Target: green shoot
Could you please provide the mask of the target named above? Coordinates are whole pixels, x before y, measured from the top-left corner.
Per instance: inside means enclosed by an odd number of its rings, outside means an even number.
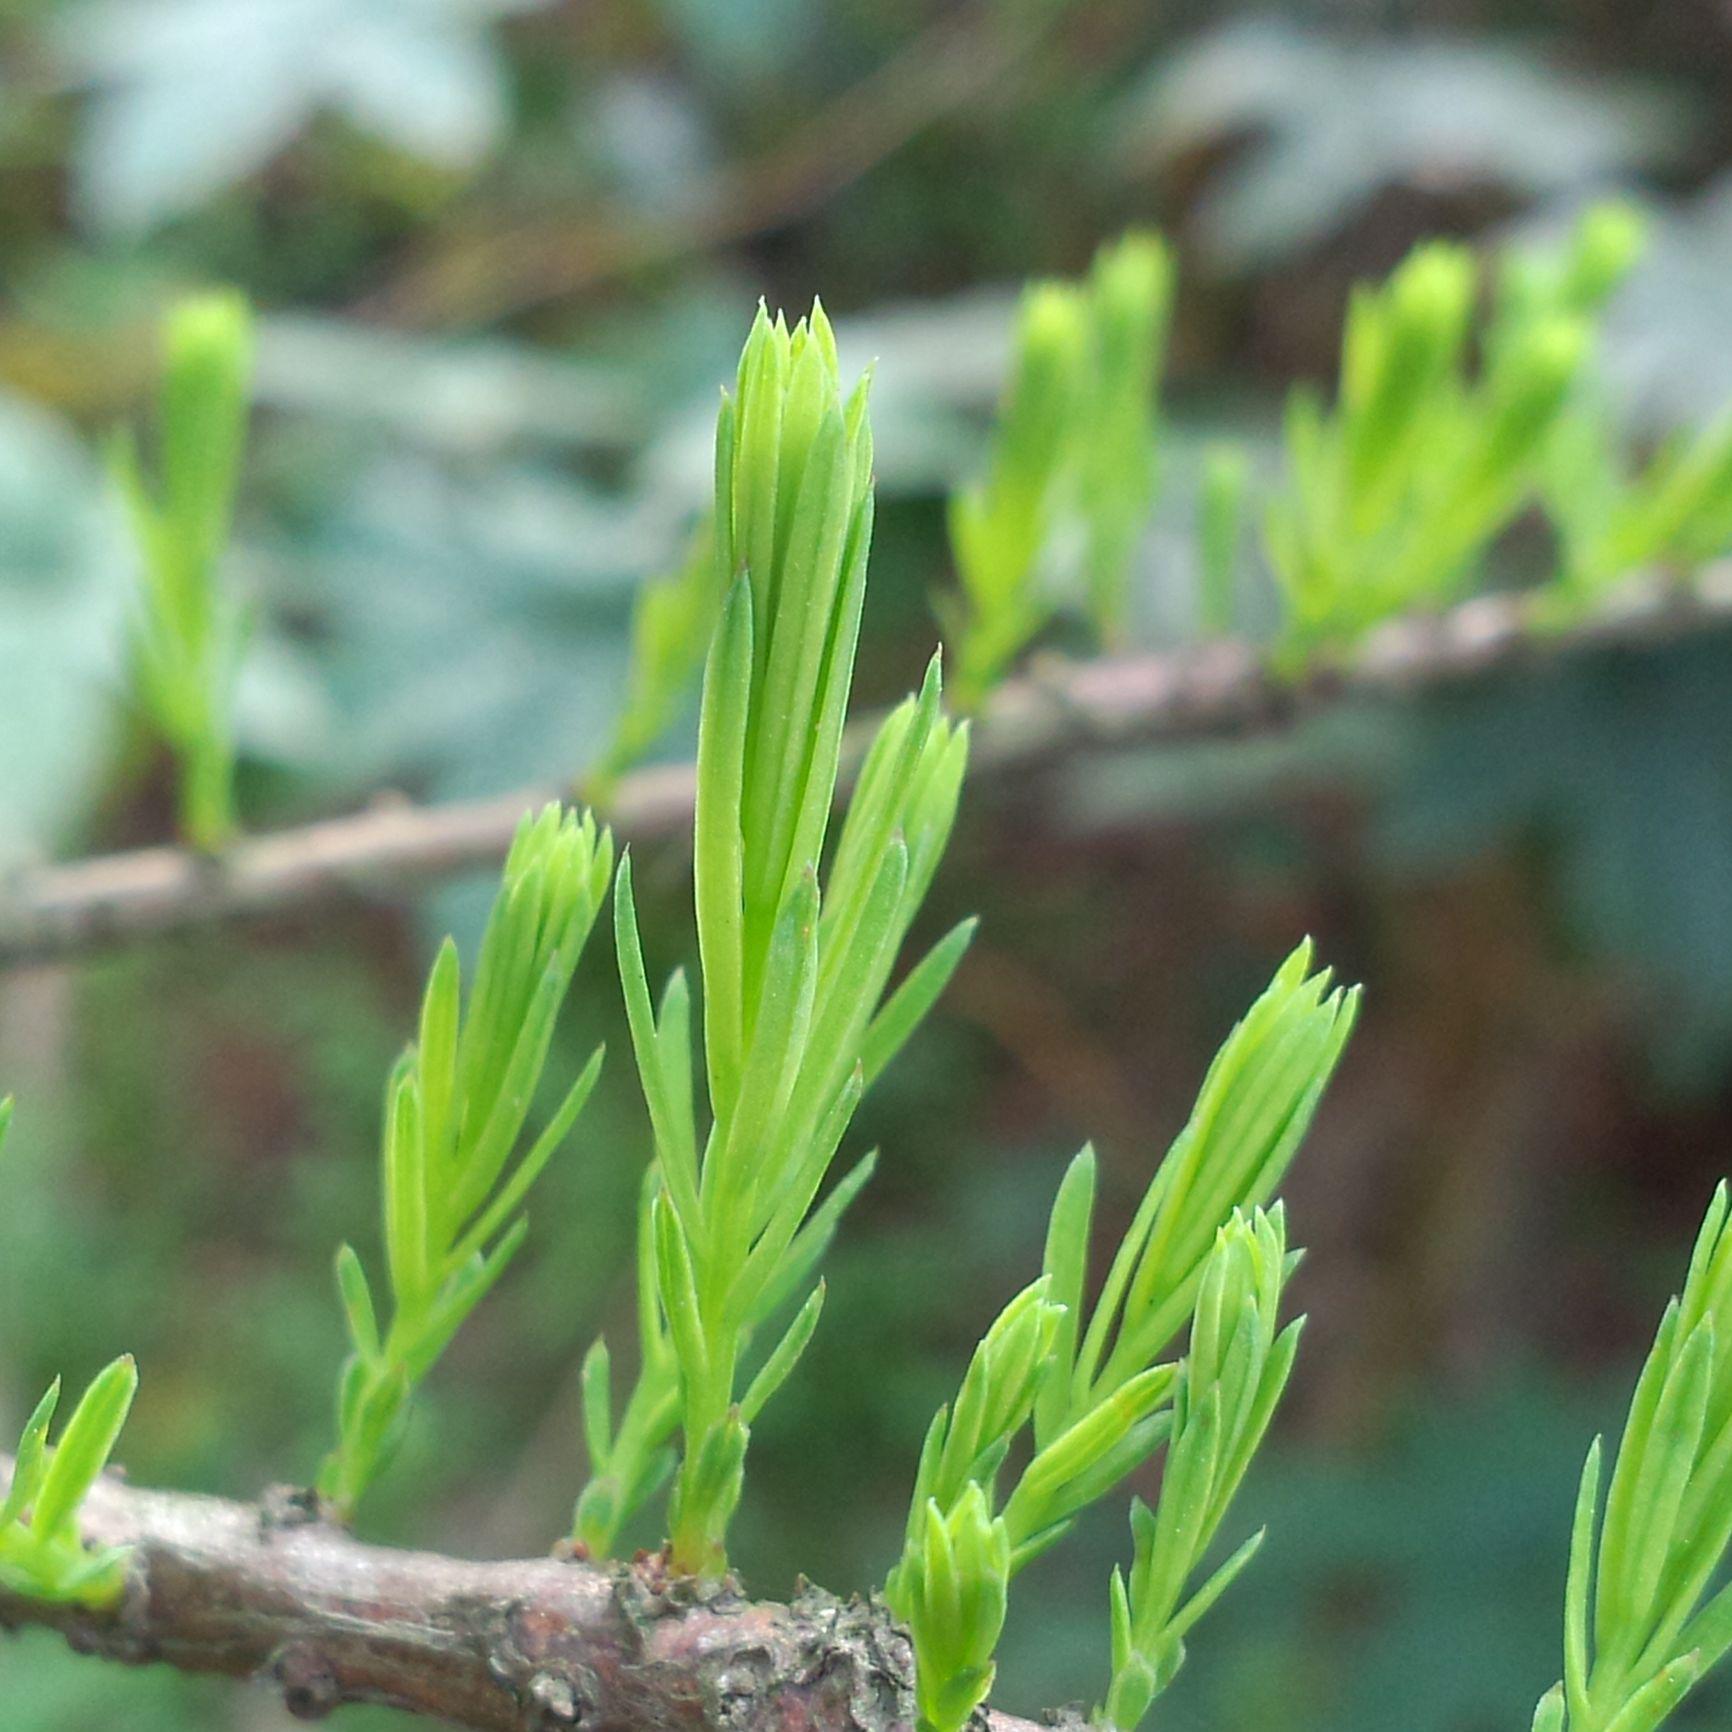
[[[1055,1296],[1074,1310],[1077,1347],[1060,1365],[1061,1382],[1045,1400],[1043,1434],[1052,1435],[1149,1367],[1184,1328],[1219,1228],[1233,1213],[1270,1202],[1296,1153],[1357,1018],[1358,988],[1330,990],[1329,972],[1312,973],[1309,942],[1296,948],[1225,1042],[1206,1076],[1189,1120],[1160,1166],[1111,1264],[1098,1302],[1084,1327],[1076,1260],[1079,1229],[1070,1230],[1066,1281]],[[1077,1212],[1084,1220],[1092,1184],[1079,1181]],[[1056,1268],[1059,1249],[1049,1245],[1049,1264]]]
[[[961,590],[953,623],[959,646],[957,689],[964,709],[977,706],[1015,658],[1050,621],[1064,586],[1079,568],[1086,609],[1099,637],[1111,646],[1122,642],[1127,619],[1131,562],[1151,508],[1158,478],[1159,422],[1157,399],[1172,293],[1173,266],[1168,250],[1153,234],[1133,233],[1100,250],[1085,284],[1035,283],[1024,295],[1016,332],[1012,370],[982,477],[950,501],[950,537]]]
[[[662,1307],[655,1256],[656,1206],[661,1187],[660,1173],[652,1165],[641,1188],[636,1249],[638,1345],[639,1373],[616,1429],[613,1416],[611,1355],[604,1337],[597,1336],[582,1364],[581,1389],[586,1447],[592,1472],[577,1502],[573,1536],[589,1556],[606,1557],[614,1551],[623,1526],[660,1491],[670,1478],[678,1458],[671,1442],[679,1423],[679,1365]]]
[[[1573,1522],[1565,1602],[1563,1679],[1541,1701],[1534,1724],[1551,1732],[1652,1732],[1732,1645],[1732,1587],[1710,1592],[1732,1543],[1732,1249],[1727,1188],[1723,1181],[1714,1194],[1695,1246],[1681,1295],[1669,1302],[1634,1393],[1601,1513],[1601,1442],[1596,1438],[1584,1465]]]
[[[1500,262],[1495,326],[1489,336],[1489,347],[1508,342],[1534,323],[1560,314],[1588,319],[1597,314],[1637,262],[1646,246],[1646,224],[1639,211],[1620,202],[1605,202],[1584,211],[1564,246],[1537,247],[1510,253]]]
[[[1298,948],[1228,1039],[1210,1069],[1190,1120],[1160,1166],[1114,1258],[1091,1316],[1084,1303],[1095,1184],[1095,1156],[1087,1148],[1070,1164],[1052,1209],[1041,1278],[1009,1304],[978,1347],[956,1401],[936,1414],[921,1452],[902,1557],[886,1582],[887,1602],[911,1626],[921,1713],[929,1732],[956,1732],[991,1687],[992,1658],[1011,1577],[1064,1536],[1082,1511],[1106,1495],[1186,1424],[1186,1370],[1161,1359],[1190,1318],[1193,1337],[1191,1388],[1241,1377],[1239,1349],[1225,1372],[1216,1363],[1252,1296],[1272,1307],[1264,1264],[1277,1257],[1276,1290],[1287,1269],[1280,1211],[1260,1212],[1289,1167],[1353,1025],[1358,993],[1329,989],[1328,974],[1311,974],[1309,945]],[[1244,1447],[1218,1464],[1221,1512],[1269,1417],[1235,1432]],[[1001,1503],[996,1478],[1019,1433],[1032,1426],[1033,1455]],[[1135,1627],[1141,1647],[1165,1652],[1174,1607],[1145,1613]],[[1256,1361],[1284,1379],[1291,1339]],[[969,1560],[987,1576],[957,1575]]]
[[[1046,1298],[1049,1280],[1045,1276],[1011,1301],[978,1345],[954,1404],[935,1413],[921,1452],[903,1556],[886,1581],[885,1600],[909,1628],[915,1649],[918,1710],[924,1732],[956,1732],[990,1691],[994,1675],[993,1655],[1005,1616],[1014,1550],[1007,1521],[993,1513],[993,1483],[1011,1445],[1031,1415],[1064,1311]]]
[[[1399,612],[1445,606],[1476,584],[1490,544],[1535,497],[1548,448],[1590,352],[1591,318],[1633,257],[1634,236],[1623,212],[1609,209],[1589,213],[1564,251],[1506,260],[1478,374],[1469,367],[1469,325],[1476,288],[1474,260],[1465,248],[1444,242],[1421,246],[1382,287],[1359,290],[1348,313],[1338,407],[1326,414],[1313,392],[1295,391],[1286,420],[1291,479],[1266,516],[1266,548],[1288,603],[1287,653],[1351,646],[1377,623]]]
[[[1004,1520],[992,1518],[987,1491],[972,1480],[947,1514],[934,1499],[916,1507],[914,1529],[890,1602],[911,1630],[915,1656],[918,1723],[923,1732],[957,1732],[989,1695],[996,1673],[994,1654],[1007,1612],[1011,1546]]]
[[[23,1429],[9,1486],[0,1502],[0,1588],[38,1599],[103,1607],[119,1599],[125,1584],[126,1548],[86,1549],[80,1534],[78,1515],[86,1496],[105,1469],[131,1407],[138,1383],[135,1361],[124,1355],[105,1368],[87,1388],[53,1449],[46,1441],[62,1390],[58,1379],[52,1384]]]
[[[1122,645],[1127,621],[1131,562],[1151,511],[1157,486],[1159,442],[1158,392],[1173,290],[1173,261],[1158,236],[1133,232],[1097,254],[1088,284],[1089,337],[1088,376],[1076,432],[1077,506],[1086,539],[1084,558],[1090,614],[1102,641],[1110,648]]]
[[[1058,521],[1088,338],[1088,313],[1082,290],[1060,282],[1039,282],[1024,292],[1011,374],[987,459],[986,476],[951,497],[951,549],[962,597],[949,624],[960,649],[955,681],[961,708],[975,708],[1051,616],[1054,603],[1042,564]]]
[[[1238,627],[1239,573],[1250,465],[1241,449],[1218,444],[1205,451],[1200,489],[1197,532],[1199,588],[1198,623],[1203,635],[1210,637],[1228,636]]]
[[[1685,431],[1668,440],[1639,474],[1626,474],[1616,454],[1609,419],[1603,409],[1582,409],[1555,438],[1547,484],[1547,501],[1560,541],[1560,570],[1546,594],[1546,618],[1558,621],[1571,620],[1599,601],[1620,581],[1636,573],[1656,569],[1685,573],[1732,549],[1732,417],[1699,431]]]
[[[1046,624],[1054,607],[1043,565],[1063,504],[1091,332],[1087,297],[1074,285],[1045,283],[1031,286],[1024,295],[1015,338],[1015,357],[983,479],[951,497],[949,520],[952,552],[962,593],[953,630],[960,647],[957,675],[959,700],[965,709],[979,703],[1015,657]]]
[[[695,533],[684,561],[673,571],[645,582],[636,597],[625,701],[609,745],[587,786],[591,799],[604,806],[622,773],[639,762],[675,722],[701,670],[720,608],[726,576],[718,560],[711,526],[707,520]]]
[[[134,443],[123,439],[116,447],[115,470],[130,513],[142,564],[142,590],[133,641],[137,683],[144,710],[179,762],[179,822],[186,839],[197,848],[214,851],[231,839],[235,829],[231,697],[242,634],[241,609],[222,585],[219,568],[227,545],[246,433],[252,336],[249,307],[238,293],[214,293],[185,301],[170,315],[155,441],[159,486],[147,483]]]
[[[42,1600],[106,1607],[123,1592],[127,1551],[123,1548],[86,1549],[77,1519],[88,1492],[106,1468],[131,1407],[138,1381],[134,1359],[125,1355],[108,1365],[87,1387],[55,1448],[48,1447],[48,1434],[62,1392],[59,1379],[52,1384],[25,1425],[0,1502],[0,1589]],[[0,1154],[13,1116],[13,1097],[0,1097]]]
[[[823,1287],[809,1285],[842,1211],[870,1169],[862,1163],[814,1208],[860,1096],[934,1002],[967,943],[966,925],[945,938],[886,1000],[888,979],[949,834],[966,756],[966,734],[943,717],[936,657],[921,691],[886,718],[868,754],[820,894],[819,867],[830,823],[872,527],[871,448],[864,381],[844,400],[829,322],[819,308],[791,329],[760,310],[718,424],[716,537],[720,567],[733,577],[705,673],[697,767],[695,878],[710,1126],[700,1140],[695,1104],[689,987],[677,973],[655,1007],[644,970],[628,862],[615,891],[616,940],[633,1042],[656,1143],[657,1169],[647,1194],[640,1246],[655,1274],[640,1311],[641,1368],[616,1432],[606,1346],[593,1348],[583,1381],[593,1481],[578,1503],[576,1537],[594,1553],[612,1549],[621,1526],[657,1487],[673,1432],[684,1434],[670,1513],[670,1561],[686,1574],[717,1574],[725,1568],[725,1531],[741,1491],[750,1423],[792,1368],[817,1322]],[[748,1380],[747,1357],[758,1329],[798,1299],[794,1318]]]
[[[1277,1331],[1282,1286],[1297,1258],[1288,1254],[1280,1205],[1233,1216],[1220,1232],[1205,1268],[1192,1321],[1190,1351],[1178,1371],[1162,1486],[1154,1511],[1137,1499],[1133,1504],[1134,1557],[1129,1579],[1115,1569],[1111,1586],[1113,1674],[1097,1724],[1130,1732],[1184,1663],[1186,1634],[1247,1565],[1261,1544],[1261,1532],[1238,1548],[1188,1599],[1185,1588],[1208,1550],[1272,1417],[1292,1367],[1303,1320]]]
[[[384,1239],[392,1315],[383,1330],[362,1261],[346,1243],[337,1254],[337,1279],[352,1349],[339,1383],[337,1444],[321,1470],[317,1489],[346,1518],[394,1451],[406,1421],[410,1394],[516,1253],[528,1225],[520,1207],[534,1182],[569,1133],[598,1075],[601,1054],[593,1056],[524,1153],[513,1164],[545,1066],[558,1014],[612,873],[612,839],[593,822],[551,805],[519,826],[484,936],[475,977],[464,1005],[456,945],[447,938],[433,966],[423,1001],[418,1039],[398,1061],[386,1089],[382,1172]]]

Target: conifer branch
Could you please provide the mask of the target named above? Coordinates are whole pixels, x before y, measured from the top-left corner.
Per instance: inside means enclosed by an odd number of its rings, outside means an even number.
[[[971,759],[976,775],[1019,769],[1093,751],[1268,733],[1349,701],[1402,701],[1567,657],[1650,647],[1732,623],[1732,562],[1705,567],[1686,585],[1648,579],[1632,582],[1572,624],[1543,629],[1521,596],[1484,595],[1436,616],[1408,616],[1382,625],[1345,661],[1322,661],[1295,679],[1279,675],[1255,646],[1231,638],[1182,650],[1055,665],[1006,682],[991,696],[975,733]],[[280,914],[348,895],[392,891],[501,861],[523,816],[567,791],[541,785],[479,800],[422,806],[384,798],[362,812],[242,840],[217,858],[174,847],[152,848],[18,871],[0,894],[0,966],[72,956],[245,917]],[[603,813],[622,842],[658,840],[689,833],[693,786],[691,766],[667,764],[623,776]],[[872,724],[850,729],[844,752],[844,779],[875,730]]]
[[[125,1592],[112,1610],[51,1603],[0,1590],[0,1627],[57,1629],[77,1651],[128,1664],[164,1663],[184,1672],[258,1679],[276,1689],[295,1716],[315,1720],[350,1702],[384,1705],[480,1732],[753,1732],[883,1732],[912,1723],[912,1663],[906,1637],[881,1608],[806,1590],[788,1605],[749,1601],[730,1581],[698,1587],[666,1578],[656,1556],[606,1570],[563,1558],[477,1562],[365,1544],[321,1517],[307,1495],[278,1491],[259,1505],[133,1488],[110,1476],[92,1488],[81,1512],[86,1543],[129,1548]],[[1029,1722],[994,1713],[989,1732],[1035,1732]],[[13,1464],[0,1456],[0,1492]]]

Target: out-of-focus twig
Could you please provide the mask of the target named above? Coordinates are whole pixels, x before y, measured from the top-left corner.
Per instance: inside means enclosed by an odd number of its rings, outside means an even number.
[[[571,221],[548,218],[469,232],[411,264],[395,279],[364,297],[353,311],[389,324],[426,328],[482,324],[587,291],[630,273],[742,241],[794,223],[861,178],[942,119],[988,97],[1003,98],[1006,83],[1045,39],[1065,9],[1055,1],[1011,6],[984,1],[946,12],[856,83],[847,88],[779,145],[747,163],[725,165],[694,181],[675,207],[648,214],[611,203]]]
[[[1731,563],[1705,569],[1687,587],[1642,580],[1613,595],[1599,611],[1562,629],[1538,630],[1521,596],[1482,596],[1443,615],[1390,620],[1346,662],[1320,665],[1296,680],[1281,677],[1256,646],[1229,639],[1181,651],[1057,665],[1005,683],[989,700],[975,733],[971,764],[983,776],[1004,775],[1086,752],[1243,735],[1280,728],[1344,702],[1405,699],[1558,658],[1609,649],[1633,649],[1732,624]],[[566,791],[538,786],[481,800],[425,806],[385,800],[362,812],[240,842],[216,859],[167,846],[18,871],[0,893],[0,965],[72,955],[246,916],[279,913],[346,894],[394,890],[502,860],[521,816]],[[623,841],[675,838],[690,833],[691,767],[672,764],[623,777],[605,813]],[[855,728],[845,755],[844,776],[870,731]]]

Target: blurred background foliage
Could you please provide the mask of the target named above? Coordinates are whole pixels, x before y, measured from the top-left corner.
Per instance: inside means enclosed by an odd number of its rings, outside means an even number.
[[[256,611],[238,718],[244,809],[271,825],[355,803],[384,786],[440,798],[575,773],[598,757],[619,702],[633,588],[678,560],[707,485],[712,408],[756,300],[831,306],[848,365],[874,357],[881,505],[861,678],[875,701],[918,680],[945,571],[943,494],[975,466],[1024,278],[1075,272],[1129,221],[1163,228],[1179,261],[1161,507],[1137,567],[1140,640],[1173,644],[1194,631],[1194,522],[1202,449],[1224,433],[1271,454],[1288,383],[1332,378],[1348,287],[1439,232],[1486,243],[1560,229],[1584,199],[1617,190],[1647,209],[1652,245],[1610,309],[1606,367],[1618,416],[1638,440],[1701,424],[1732,399],[1732,21],[1712,0],[1331,0],[1278,7],[1095,0],[0,0],[0,864],[166,835],[172,795],[119,674],[130,572],[101,446],[148,398],[162,310],[184,290],[231,282],[259,305],[259,414],[233,566]],[[919,1432],[984,1322],[1028,1271],[1063,1160],[1089,1134],[1105,1157],[1103,1238],[1178,1125],[1213,1045],[1301,931],[1369,994],[1360,1034],[1289,1192],[1312,1326],[1285,1424],[1243,1502],[1273,1536],[1162,1708],[1172,1726],[1375,1732],[1399,1709],[1415,1732],[1508,1726],[1554,1672],[1570,1491],[1588,1432],[1613,1419],[1732,1133],[1732,643],[1719,634],[1665,650],[1597,657],[1413,707],[1340,711],[1283,740],[1148,753],[970,789],[928,930],[978,910],[984,928],[939,1017],[860,1114],[886,1159],[836,1249],[824,1328],[759,1437],[738,1552],[755,1587],[867,1587],[891,1562]],[[439,930],[472,931],[486,886],[456,886],[412,904],[352,907],[0,980],[0,1079],[21,1097],[0,1239],[0,1433],[55,1370],[77,1383],[124,1346],[145,1369],[125,1454],[137,1478],[242,1494],[316,1467],[342,1338],[329,1257],[369,1216],[381,1089]],[[575,1368],[596,1327],[628,1315],[628,1221],[649,1136],[617,1056],[566,1158],[544,1179],[529,1254],[448,1356],[366,1524],[378,1536],[478,1551],[538,1550],[565,1527],[580,1473]],[[104,1670],[36,1637],[0,1646],[0,1714],[9,1732],[266,1732],[289,1724],[274,1703],[231,1688]],[[1025,1711],[1096,1691],[1105,1669],[1107,1570],[1124,1537],[1116,1508],[1030,1575],[1006,1641],[1000,1699]],[[686,859],[666,848],[638,864],[652,977],[690,951]],[[620,1027],[605,946],[584,961],[559,1070]]]

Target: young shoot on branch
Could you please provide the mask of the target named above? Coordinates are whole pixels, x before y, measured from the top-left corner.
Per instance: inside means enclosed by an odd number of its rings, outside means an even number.
[[[0,1588],[39,1599],[101,1606],[114,1603],[124,1589],[125,1548],[86,1549],[79,1534],[78,1513],[87,1493],[105,1469],[131,1407],[137,1385],[136,1366],[129,1355],[111,1362],[87,1387],[54,1448],[46,1440],[62,1392],[59,1379],[54,1381],[24,1426],[9,1485],[0,1501]]]
[[[1078,433],[1076,504],[1084,541],[1083,556],[1089,612],[1102,642],[1111,650],[1123,646],[1129,614],[1132,563],[1156,497],[1160,448],[1159,392],[1173,292],[1174,267],[1171,255],[1158,236],[1134,231],[1098,252],[1088,281],[1089,331],[1088,369]]]
[[[606,752],[585,783],[589,797],[604,808],[623,773],[639,762],[676,721],[686,705],[712,638],[724,588],[707,519],[694,533],[683,561],[672,571],[651,579],[639,589],[633,611],[625,699]]]
[[[1205,449],[1198,492],[1196,530],[1198,586],[1197,624],[1204,637],[1230,636],[1239,627],[1240,560],[1250,479],[1250,463],[1245,453],[1237,447],[1218,443]]]
[[[902,1557],[886,1581],[885,1600],[909,1628],[915,1652],[917,1705],[924,1732],[956,1732],[990,1692],[995,1673],[994,1653],[1003,1625],[1015,1559],[1009,1523],[993,1509],[995,1479],[1013,1443],[1029,1420],[1064,1312],[1047,1298],[1050,1279],[1044,1276],[1008,1304],[978,1345],[953,1406],[940,1407],[928,1429],[918,1468]]]
[[[1652,1732],[1732,1645],[1732,1586],[1717,1585],[1732,1537],[1732,1233],[1725,1182],[1715,1192],[1697,1240],[1681,1295],[1670,1301],[1636,1386],[1601,1513],[1601,1440],[1592,1443],[1582,1474],[1572,1530],[1565,1601],[1563,1679],[1542,1698],[1534,1717],[1535,1732]]]
[[[1642,570],[1690,573],[1732,549],[1732,415],[1701,429],[1684,429],[1667,440],[1640,471],[1629,471],[1619,451],[1609,410],[1598,402],[1577,409],[1555,438],[1548,467],[1547,502],[1561,543],[1558,577],[1545,591],[1545,620],[1560,625],[1580,618],[1621,580]]]
[[[982,478],[951,497],[950,537],[960,588],[951,629],[959,646],[957,687],[965,709],[978,705],[1020,652],[1045,627],[1068,590],[1077,590],[1099,637],[1111,647],[1122,642],[1128,612],[1130,567],[1155,496],[1160,430],[1158,400],[1173,282],[1172,258],[1157,236],[1134,232],[1101,249],[1083,283],[1036,283],[1025,292],[1015,332],[1012,368]]]
[[[1535,497],[1547,450],[1591,350],[1592,319],[1633,258],[1636,238],[1624,211],[1610,206],[1587,214],[1562,252],[1512,256],[1504,264],[1479,368],[1470,367],[1470,326],[1477,289],[1476,264],[1466,247],[1432,242],[1417,249],[1383,285],[1356,290],[1347,318],[1337,406],[1327,413],[1313,392],[1297,389],[1289,400],[1286,432],[1291,477],[1265,518],[1266,547],[1288,607],[1287,649],[1294,656],[1353,644],[1377,623],[1401,611],[1441,607],[1474,585],[1490,544]]]
[[[407,1417],[409,1396],[520,1247],[528,1223],[520,1205],[580,1114],[598,1074],[601,1054],[594,1055],[525,1151],[518,1151],[570,981],[608,886],[613,856],[611,837],[593,821],[551,805],[521,823],[507,860],[466,1004],[462,1002],[459,957],[451,938],[441,946],[424,994],[418,1038],[400,1058],[387,1084],[382,1159],[383,1238],[392,1311],[383,1330],[362,1261],[347,1243],[338,1253],[337,1278],[352,1350],[339,1382],[337,1443],[318,1477],[319,1493],[346,1517],[389,1460]]]
[[[592,1480],[577,1508],[577,1538],[603,1552],[656,1485],[672,1431],[680,1432],[680,1463],[670,1511],[670,1557],[677,1570],[704,1575],[725,1568],[725,1529],[740,1495],[750,1423],[797,1361],[817,1321],[823,1290],[810,1282],[840,1214],[869,1169],[861,1163],[814,1208],[858,1100],[936,999],[968,942],[968,923],[941,941],[886,1001],[888,978],[950,832],[966,755],[966,734],[943,717],[936,657],[921,692],[891,713],[873,741],[820,891],[872,529],[871,448],[864,381],[844,399],[830,325],[819,308],[792,328],[760,311],[717,425],[716,555],[729,588],[704,679],[697,772],[694,869],[710,1126],[700,1139],[696,1113],[689,988],[677,972],[654,1008],[643,965],[628,862],[615,890],[616,939],[633,1040],[658,1155],[641,1238],[655,1277],[643,1307],[640,1378],[614,1432],[605,1346],[593,1350],[584,1375]],[[748,1379],[747,1356],[759,1328],[798,1299],[794,1318]]]
[[[104,1471],[131,1407],[139,1379],[131,1356],[123,1356],[106,1367],[88,1386],[52,1449],[47,1437],[62,1391],[56,1378],[25,1424],[14,1459],[10,1480],[0,1497],[0,1590],[52,1602],[73,1602],[98,1607],[112,1604],[123,1592],[126,1552],[120,1548],[87,1549],[79,1535],[79,1511],[90,1488]],[[0,1097],[0,1155],[12,1114],[12,1100]]]
[[[1095,1180],[1094,1154],[1087,1148],[1071,1163],[1053,1205],[1041,1278],[1008,1305],[977,1349],[955,1404],[935,1414],[921,1454],[902,1557],[888,1579],[885,1595],[914,1638],[920,1711],[928,1732],[956,1732],[987,1694],[1011,1577],[1070,1531],[1079,1513],[1107,1494],[1172,1436],[1183,1439],[1204,1385],[1226,1384],[1235,1453],[1206,1456],[1207,1442],[1184,1445],[1193,1455],[1204,1450],[1222,1512],[1268,1420],[1296,1337],[1278,1345],[1263,1324],[1273,1312],[1267,1268],[1274,1257],[1276,1295],[1287,1266],[1280,1213],[1259,1211],[1289,1167],[1353,1025],[1358,991],[1330,991],[1328,972],[1312,974],[1308,944],[1297,949],[1219,1051],[1185,1129],[1158,1169],[1112,1263],[1091,1315],[1084,1305]],[[1141,1594],[1131,1647],[1114,1667],[1130,1679],[1149,1652],[1176,1670],[1175,1607]],[[1236,1330],[1253,1331],[1252,1298],[1271,1393],[1254,1426],[1243,1403],[1243,1352],[1221,1363]],[[1033,1428],[1033,1455],[1002,1502],[996,1486],[1001,1466],[1024,1427]],[[1189,1318],[1192,1327],[1193,1395],[1186,1406],[1186,1369],[1163,1359]],[[1214,1529],[1188,1535],[1199,1556]],[[1125,1683],[1117,1711],[1128,1711],[1134,1686]]]
[[[964,707],[976,706],[1051,616],[1054,606],[1050,574],[1043,568],[1056,527],[1071,466],[1089,336],[1086,301],[1081,289],[1069,283],[1036,283],[1025,290],[1015,332],[1013,362],[982,478],[951,497],[948,530],[961,593],[946,624],[958,648],[957,686]]]
[[[184,301],[170,314],[154,443],[158,485],[149,485],[134,442],[118,440],[114,465],[138,545],[143,580],[133,637],[137,690],[147,716],[178,759],[180,827],[188,843],[212,851],[229,841],[235,830],[231,698],[243,632],[242,609],[220,580],[246,436],[252,340],[250,311],[238,293],[213,293]]]
[[[1264,1434],[1291,1372],[1303,1319],[1277,1330],[1283,1283],[1298,1259],[1286,1250],[1283,1211],[1278,1203],[1271,1211],[1234,1212],[1206,1263],[1192,1319],[1190,1352],[1178,1368],[1163,1479],[1154,1511],[1137,1498],[1132,1505],[1133,1561],[1128,1581],[1116,1568],[1111,1581],[1112,1680],[1096,1722],[1117,1732],[1132,1732],[1184,1662],[1186,1634],[1257,1553],[1262,1532],[1245,1542],[1187,1599],[1185,1588],[1207,1552]]]

